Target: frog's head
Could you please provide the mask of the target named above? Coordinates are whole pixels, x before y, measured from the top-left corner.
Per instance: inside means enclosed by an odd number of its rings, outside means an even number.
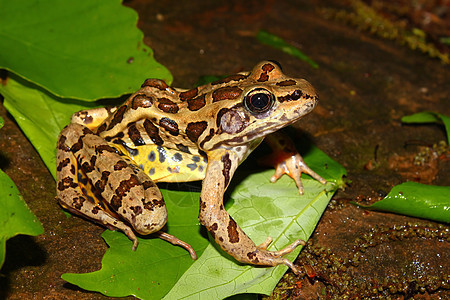
[[[224,101],[220,101],[221,105],[216,107],[216,134],[207,141],[203,143],[204,149],[211,149],[221,146],[234,146],[247,144],[256,139],[261,138],[298,120],[312,110],[318,102],[318,97],[313,87],[306,80],[286,77],[277,63],[266,61],[258,64],[246,77],[241,79],[231,88],[227,86],[229,94],[233,95]]]

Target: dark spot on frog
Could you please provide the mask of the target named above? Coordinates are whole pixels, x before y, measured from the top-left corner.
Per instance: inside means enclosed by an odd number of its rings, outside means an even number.
[[[231,86],[232,87],[223,87],[216,90],[212,93],[213,102],[216,102],[224,100],[232,100],[237,98],[241,95],[243,91],[240,88]]]
[[[204,131],[207,127],[208,125],[206,121],[202,121],[198,122],[194,122],[188,123],[187,127],[186,128],[186,134],[191,141],[195,143],[197,142],[199,137]]]
[[[107,126],[107,125],[108,124],[104,123],[98,127],[96,131],[97,134],[102,132],[106,130]]]
[[[110,173],[109,171],[103,171],[101,177],[101,179],[97,181],[94,185],[95,188],[97,192],[101,194],[102,193],[104,192],[105,186],[108,180]]]
[[[188,105],[188,109],[191,111],[196,111],[200,109],[206,105],[205,96],[205,94],[203,94],[195,98],[187,100]]]
[[[299,99],[303,96],[303,92],[300,90],[295,90],[294,92],[285,96],[281,96],[277,98],[280,103],[284,102],[295,101]],[[305,95],[305,98],[308,99],[308,95]]]
[[[181,151],[186,153],[190,153],[190,151],[188,147],[182,144],[176,144],[176,147]]]
[[[199,166],[198,169],[199,172],[203,172],[204,167],[203,166]]]
[[[117,195],[114,195],[111,200],[110,205],[112,209],[112,210],[117,212],[118,210],[122,205],[122,197]]]
[[[83,148],[83,141],[81,136],[76,143],[72,145],[71,150],[73,154],[74,152],[74,154]]]
[[[81,119],[84,124],[91,124],[93,120],[93,117],[86,111],[80,111],[82,112],[78,112],[76,115]]]
[[[154,151],[151,151],[148,156],[148,160],[151,162],[155,161],[156,155]]]
[[[122,122],[124,114],[127,109],[127,107],[126,105],[122,105],[116,112],[112,120],[108,126],[107,130],[109,130],[116,126],[118,124]]]
[[[74,179],[70,177],[65,177],[67,178],[64,178],[60,181],[58,183],[58,190],[61,191],[62,191],[68,188],[74,188],[78,187],[78,184],[72,180]]]
[[[127,167],[128,165],[125,161],[121,160],[119,160],[114,166],[114,170],[116,171],[121,170]]]
[[[235,221],[230,217],[230,219],[227,228],[228,238],[230,243],[238,243],[240,239],[239,236],[239,234],[237,230],[237,225]]]
[[[140,108],[148,108],[152,106],[154,101],[154,100],[152,97],[142,93],[139,93],[134,96],[131,102],[131,106],[133,110]]]
[[[198,88],[195,88],[184,92],[182,92],[179,94],[179,98],[183,101],[185,101],[193,98],[197,96],[198,94]]]
[[[156,88],[163,91],[167,89],[168,87],[168,85],[163,80],[150,78],[145,80],[141,87],[143,88],[146,87],[151,87]]]
[[[97,156],[92,156],[90,160],[90,163],[93,168],[95,167],[96,159],[97,161]]]
[[[159,124],[162,127],[168,131],[171,135],[176,136],[179,134],[178,124],[173,120],[169,118],[165,117],[164,117],[160,119]]]
[[[151,176],[155,174],[155,168],[151,168],[148,173],[149,176]]]
[[[63,135],[61,135],[58,141],[57,148],[66,152],[70,151],[70,148],[65,145],[65,143],[67,139],[67,137]]]
[[[158,145],[157,150],[159,154],[159,159],[160,163],[162,163],[166,160],[167,156],[166,150],[163,147],[159,146]]]
[[[89,173],[93,171],[94,170],[94,166],[85,161],[85,162],[82,163],[81,167],[84,173]],[[92,157],[95,158],[95,156]]]
[[[262,70],[265,72],[270,72],[275,68],[272,64],[268,63],[266,65],[265,63],[262,67]]]
[[[157,145],[162,145],[164,142],[159,135],[159,130],[152,122],[147,119],[144,122],[144,127],[146,131],[147,134],[153,142]]]
[[[75,175],[76,171],[75,167],[72,163],[70,170],[71,174]]]
[[[118,210],[122,205],[122,198],[135,186],[139,185],[141,183],[140,182],[137,176],[133,174],[131,174],[129,179],[125,180],[122,180],[119,185],[115,191],[115,195],[112,197],[111,202],[111,208],[115,211],[117,212]]]
[[[92,210],[93,211],[91,211],[93,215],[94,213],[94,215],[98,213],[101,209],[99,207],[95,206]]]
[[[197,168],[197,164],[193,163],[185,165],[192,171],[193,171]]]
[[[179,108],[177,104],[170,100],[166,98],[159,98],[158,101],[158,108],[162,111],[166,113],[170,113],[173,114],[178,112]]]
[[[227,153],[222,156],[221,160],[223,164],[222,175],[223,173],[224,179],[225,187],[227,187],[230,179],[230,171],[232,164],[232,163],[229,157],[229,153]]]
[[[200,161],[200,157],[195,155],[195,156],[192,157],[192,161],[197,162],[198,162]]]
[[[268,81],[269,77],[267,74],[268,73],[261,73],[260,78],[256,81],[261,82],[263,82]]]
[[[182,155],[180,154],[182,153],[175,153],[172,158],[173,161],[177,162],[181,162],[183,159]]]
[[[221,242],[223,242],[225,240],[221,237],[220,237],[217,239]]]
[[[275,67],[271,64],[269,63],[262,66],[262,71],[263,71],[260,75],[259,79],[256,81],[260,82],[264,82],[269,80],[269,75],[266,73],[270,73]]]
[[[222,79],[217,80],[211,83],[211,85],[216,85],[228,83],[233,81],[237,81],[236,82],[244,79],[248,77],[245,75],[239,74],[235,74]]]
[[[141,135],[139,130],[137,128],[135,123],[133,123],[129,126],[128,131],[128,135],[133,142],[135,146],[140,146],[145,145],[145,143]]]
[[[276,85],[279,86],[291,86],[296,84],[296,81],[291,79],[287,80],[285,80],[277,83]]]
[[[73,198],[72,207],[73,207],[78,210],[81,210],[82,206],[83,208],[83,203],[87,200],[83,197],[75,197]]]
[[[256,263],[260,262],[259,261],[259,259],[257,257],[257,251],[255,251],[247,253],[247,257],[249,258],[251,262]]]
[[[218,225],[219,224],[215,223],[211,225],[209,229],[212,231],[216,231],[218,229]]]
[[[95,147],[95,150],[96,154],[103,154],[104,150],[106,152],[114,153],[118,154],[118,150],[108,145],[99,145]]]
[[[57,171],[61,171],[64,167],[70,164],[70,158],[65,158],[64,160],[60,161],[60,162],[57,167]],[[72,166],[73,168],[73,165]]]
[[[87,127],[83,127],[82,132],[84,135],[93,134],[93,132]]]

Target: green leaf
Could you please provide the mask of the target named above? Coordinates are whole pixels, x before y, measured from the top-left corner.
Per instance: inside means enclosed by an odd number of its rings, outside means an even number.
[[[319,67],[318,64],[311,59],[297,48],[289,44],[281,38],[265,31],[259,31],[257,35],[258,41],[262,43],[273,47],[291,55],[309,63],[312,67],[317,69]]]
[[[286,270],[287,266],[279,266],[274,268],[256,267],[239,263],[222,251],[215,243],[209,244],[205,234],[205,229],[199,225],[197,221],[199,193],[171,192],[163,190],[169,213],[168,231],[192,245],[200,258],[193,262],[186,251],[163,241],[157,240],[140,239],[140,243],[136,252],[130,251],[131,243],[123,233],[106,231],[103,236],[110,247],[105,254],[100,271],[87,274],[64,274],[62,278],[87,290],[98,291],[106,295],[117,297],[133,295],[143,299],[160,299],[164,294],[167,299],[191,298],[216,299],[244,293],[258,293],[269,294]],[[326,174],[331,182],[325,186],[307,176],[302,176],[306,195],[300,196],[294,182],[286,175],[274,184],[269,183],[274,170],[269,170],[247,176],[238,170],[233,182],[244,177],[234,188],[226,204],[228,211],[243,229],[257,244],[263,242],[268,235],[275,239],[269,250],[281,249],[300,237],[306,240],[310,236],[334,192],[342,183],[342,176],[346,173],[343,168],[316,148],[310,148],[308,154],[304,157],[309,166],[320,174]],[[294,261],[301,247],[286,257]]]
[[[0,267],[3,265],[5,257],[6,245],[6,240],[19,234],[23,234],[36,236],[44,232],[42,225],[39,221],[29,209],[19,193],[19,192],[13,181],[0,169],[0,251]]]
[[[131,250],[132,244],[124,234],[107,230],[102,236],[110,247],[103,258],[101,270],[86,274],[63,274],[62,279],[88,290],[98,291],[108,296],[117,297],[132,295],[146,299],[161,299],[189,267],[194,262],[186,250],[159,239],[140,238],[136,252]],[[169,220],[167,224],[167,232],[189,243],[196,251],[200,256],[208,244],[208,240],[201,234],[197,217],[199,209],[199,193],[177,192],[161,189],[169,214]]]
[[[443,123],[445,127],[447,135],[447,143],[450,143],[450,117],[447,116],[439,113],[431,112],[421,112],[411,115],[402,117],[401,121],[404,123],[439,123],[439,124]]]
[[[392,188],[390,192],[383,200],[379,201],[368,207],[364,206],[366,208],[382,210],[396,213],[406,215],[443,222],[450,223],[450,186],[439,186],[427,185],[414,182],[405,182]]]
[[[4,125],[4,120],[0,115],[0,127],[1,129]]]
[[[6,85],[0,85],[0,92],[4,97],[4,107],[12,114],[22,130],[36,149],[55,179],[56,177],[56,144],[59,133],[64,126],[69,123],[71,114],[87,107],[94,107],[96,104],[70,99],[62,99],[55,96],[42,89],[27,82],[19,77],[13,75],[7,79]]]
[[[138,16],[135,11],[122,5],[120,0],[71,0],[48,0],[44,1],[34,0],[0,0],[0,42],[2,49],[0,56],[0,67],[12,71],[59,96],[88,100],[102,98],[111,98],[136,91],[145,78],[159,78],[170,82],[172,78],[168,70],[154,60],[152,50],[143,43],[143,33],[136,28]]]

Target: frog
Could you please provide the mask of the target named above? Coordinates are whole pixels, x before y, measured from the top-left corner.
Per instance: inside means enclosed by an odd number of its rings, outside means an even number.
[[[251,72],[241,72],[189,90],[173,88],[161,79],[147,79],[138,91],[131,95],[123,104],[116,107],[88,109],[73,114],[71,121],[60,133],[57,144],[57,192],[56,199],[63,208],[114,230],[121,230],[133,243],[132,249],[136,250],[138,243],[137,235],[152,235],[187,249],[193,259],[197,258],[195,251],[189,244],[163,231],[168,216],[163,197],[156,183],[161,182],[185,182],[202,180],[199,204],[199,221],[209,232],[214,241],[227,253],[241,263],[253,265],[270,266],[286,265],[295,273],[299,272],[296,266],[284,256],[305,243],[300,238],[278,251],[271,251],[267,249],[273,240],[269,237],[260,245],[256,245],[227,212],[224,206],[224,195],[237,168],[264,139],[277,154],[275,161],[275,173],[270,181],[274,182],[286,174],[293,178],[301,195],[304,191],[300,176],[304,172],[325,185],[327,181],[307,166],[289,138],[279,130],[292,124],[313,110],[318,102],[318,97],[312,85],[306,80],[286,76],[277,62],[263,61],[255,66]]]

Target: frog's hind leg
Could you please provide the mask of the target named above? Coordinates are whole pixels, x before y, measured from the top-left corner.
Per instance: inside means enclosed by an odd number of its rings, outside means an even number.
[[[196,257],[195,252],[190,245],[169,234],[160,232],[167,219],[167,212],[163,198],[156,185],[145,172],[137,167],[135,163],[107,143],[104,139],[97,135],[81,124],[71,124],[61,132],[58,142],[57,153],[58,166],[57,171],[57,198],[63,207],[71,211],[105,225],[109,228],[122,230],[133,242],[133,250],[137,248],[138,241],[129,223],[138,234],[146,235],[156,233],[160,238],[185,248],[190,252],[192,258]]]
[[[119,220],[103,210],[101,206],[95,202],[92,198],[83,193],[78,181],[78,165],[75,157],[66,143],[66,136],[61,134],[58,142],[57,155],[57,160],[59,163],[57,167],[57,195],[56,199],[60,204],[64,208],[75,214],[88,218],[96,222],[104,225],[112,229],[118,229],[124,232],[133,243],[133,249],[136,249],[138,242],[137,238],[130,226]]]
[[[120,155],[118,150],[108,145],[104,139],[94,134],[85,126],[78,124],[70,124],[62,131],[58,140],[57,151],[57,199],[64,208],[111,228],[122,230],[133,242],[133,250],[137,247],[138,241],[131,227],[138,233],[146,235],[159,231],[167,221],[167,213],[162,196],[156,186],[147,175],[128,159]],[[93,189],[92,193],[87,192],[89,188]]]

